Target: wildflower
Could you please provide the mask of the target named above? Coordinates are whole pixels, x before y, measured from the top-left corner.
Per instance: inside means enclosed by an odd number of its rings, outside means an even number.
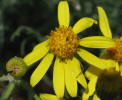
[[[100,68],[103,63],[98,58],[87,51],[83,49],[78,48],[79,44],[79,40],[78,39],[77,34],[86,29],[90,27],[95,23],[97,23],[96,21],[90,18],[84,17],[86,18],[81,18],[73,27],[69,26],[70,18],[69,8],[68,4],[66,0],[62,1],[60,1],[58,7],[58,15],[59,27],[55,29],[57,30],[51,31],[51,35],[48,40],[45,41],[35,46],[31,53],[30,53],[26,56],[24,58],[25,63],[29,66],[42,58],[44,58],[43,59],[33,73],[30,80],[30,84],[34,87],[43,77],[49,68],[54,58],[54,56],[56,56],[53,72],[53,84],[56,95],[60,98],[61,98],[64,96],[64,92],[65,86],[66,84],[66,88],[69,94],[73,97],[77,96],[77,81],[85,88],[87,88],[87,84],[84,76],[81,69],[81,65],[79,61],[76,57],[75,55],[76,53],[83,59],[89,63],[93,65],[100,66]],[[95,63],[98,62],[100,63]]]
[[[80,45],[87,47],[98,48],[107,48],[106,50],[106,54],[111,58],[117,61],[121,62],[122,60],[122,37],[120,38],[112,39],[112,35],[109,24],[106,13],[105,12],[102,7],[96,7],[98,8],[99,20],[99,26],[101,31],[104,36],[105,37],[101,36],[87,37],[80,40]],[[104,40],[105,38],[108,39],[108,43]],[[94,37],[94,41],[93,39]]]
[[[88,88],[83,94],[82,98],[84,99],[82,100],[88,100],[90,96],[94,95],[93,96],[93,100],[100,100],[99,96],[98,96],[96,91],[98,90],[107,92],[108,93],[116,93],[122,87],[121,83],[122,85],[122,58],[121,60],[122,54],[122,38],[118,39],[112,39],[112,34],[109,25],[107,17],[105,12],[102,7],[98,7],[99,20],[99,24],[101,31],[104,36],[94,36],[95,41],[90,40],[94,38],[92,37],[87,37],[81,40],[81,42],[83,45],[88,43],[89,44],[85,47],[92,47],[92,42],[97,43],[93,45],[97,47],[98,48],[106,48],[106,53],[105,51],[103,55],[100,59],[110,67],[105,66],[100,68],[101,67],[97,68],[96,66],[90,66],[86,72],[85,71],[85,76],[89,79]],[[109,43],[103,43],[105,42],[104,40],[105,38],[108,39]],[[89,41],[90,42],[85,42],[85,41]],[[113,42],[113,47],[112,45]],[[91,42],[91,46],[90,44]],[[96,46],[97,45],[99,46]]]
[[[100,69],[94,66],[90,66],[85,73],[85,75],[88,79],[89,81],[88,85],[88,89],[86,89],[86,90],[83,94],[82,99],[84,100],[88,100],[90,96],[94,95],[93,98],[93,100],[100,100],[100,98],[96,95],[98,94],[94,92],[97,90],[104,91],[107,93],[115,93],[122,87],[121,83],[122,85],[122,75],[120,74],[121,72],[118,62],[117,62],[114,60],[102,58],[101,60],[105,62],[105,63],[109,65],[109,67],[103,66],[105,67],[101,67],[104,69]]]

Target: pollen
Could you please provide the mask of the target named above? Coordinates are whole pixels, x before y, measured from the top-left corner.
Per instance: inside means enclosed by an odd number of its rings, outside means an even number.
[[[107,50],[108,54],[112,57],[112,59],[119,61],[122,61],[122,39],[114,39],[114,40],[116,44],[116,46],[111,48],[108,48]]]
[[[97,88],[103,91],[110,93],[114,93],[118,91],[122,86],[122,77],[120,76],[120,72],[118,72],[114,69],[110,69],[108,70],[104,70],[102,74],[99,76],[97,84]]]
[[[65,59],[72,58],[77,49],[78,44],[78,40],[77,35],[76,33],[75,35],[72,29],[72,27],[59,26],[61,27],[57,28],[56,29],[55,31],[51,31],[51,36],[49,38],[49,44],[48,44],[50,51],[51,52],[57,56],[62,59]]]

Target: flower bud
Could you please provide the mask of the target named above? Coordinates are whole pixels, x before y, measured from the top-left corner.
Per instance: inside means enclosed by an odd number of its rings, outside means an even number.
[[[13,76],[19,78],[25,75],[27,70],[27,66],[22,58],[18,57],[14,57],[12,58],[7,62],[6,67],[7,72],[8,72]]]

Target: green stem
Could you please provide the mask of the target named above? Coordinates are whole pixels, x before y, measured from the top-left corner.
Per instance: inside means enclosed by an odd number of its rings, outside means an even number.
[[[2,94],[1,98],[0,99],[1,100],[8,100],[8,99],[11,94],[11,93],[13,90],[15,86],[15,83],[14,82],[10,82],[8,85],[8,87],[7,85],[3,93]]]
[[[4,75],[0,77],[0,82],[7,81],[8,81],[8,76]]]

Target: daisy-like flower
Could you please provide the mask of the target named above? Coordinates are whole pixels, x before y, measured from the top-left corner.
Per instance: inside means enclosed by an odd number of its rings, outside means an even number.
[[[85,75],[88,79],[89,80],[88,87],[83,94],[82,99],[84,100],[88,100],[90,96],[94,95],[93,96],[93,100],[101,100],[98,96],[96,92],[94,91],[98,90],[103,91],[107,93],[116,93],[122,86],[122,77],[120,68],[118,62],[117,62],[114,60],[102,58],[101,60],[104,61],[108,66],[109,64],[109,67],[105,67],[107,66],[101,67],[104,69],[100,69],[94,66],[90,66],[85,73]]]
[[[105,62],[108,65],[106,66],[97,68],[96,66],[90,66],[86,72],[85,71],[85,76],[89,79],[88,88],[83,94],[82,99],[84,100],[88,100],[90,96],[94,95],[93,98],[93,100],[100,100],[100,99],[95,92],[97,88],[98,89],[101,89],[99,90],[104,91],[109,93],[113,93],[118,91],[122,86],[121,83],[122,85],[122,58],[121,60],[122,54],[122,38],[118,39],[112,39],[112,34],[109,25],[107,17],[105,12],[102,7],[98,7],[99,20],[99,24],[102,34],[103,32],[104,37],[100,36],[94,36],[94,37],[94,41],[91,40],[93,37],[87,37],[81,40],[82,45],[89,44],[85,47],[93,47],[93,43],[93,42],[97,44],[94,44],[97,48],[106,48],[106,52],[104,53],[102,58],[101,60]],[[108,43],[104,43],[104,38],[109,39],[107,40],[112,41]],[[108,47],[111,46],[112,42],[113,43],[113,47]],[[86,41],[88,42],[85,42]],[[99,46],[96,46],[97,45]],[[108,66],[110,67],[107,67]]]
[[[53,76],[53,82],[54,90],[56,94],[59,98],[62,98],[64,95],[65,86],[70,96],[74,97],[77,96],[77,82],[78,82],[85,88],[87,88],[87,84],[84,76],[82,72],[81,67],[80,61],[76,58],[75,54],[77,53],[80,57],[89,63],[93,65],[101,67],[104,66],[100,59],[93,55],[87,51],[83,49],[79,49],[78,46],[80,45],[79,40],[77,34],[92,26],[94,23],[98,23],[96,21],[90,18],[85,17],[80,19],[73,27],[69,26],[70,20],[70,16],[68,2],[65,0],[64,1],[60,1],[58,7],[58,15],[59,27],[55,29],[57,30],[51,31],[51,35],[48,40],[45,41],[35,46],[31,53],[30,53],[24,57],[24,59],[25,63],[29,66],[34,63],[43,58],[43,59],[33,73],[30,80],[30,84],[34,87],[43,77],[49,68],[53,61],[55,55],[56,58],[54,63]],[[106,42],[108,43],[108,41],[106,38]]]
[[[101,31],[104,36],[105,37],[101,36],[87,37],[80,40],[80,43],[82,46],[96,48],[107,48],[106,51],[107,56],[110,57],[110,58],[120,62],[122,62],[122,37],[120,38],[118,38],[112,39],[112,35],[109,24],[106,13],[105,12],[103,8],[101,7],[96,7],[98,8],[99,22],[99,26]],[[108,43],[105,41],[104,40],[105,38],[108,39],[109,42]],[[93,40],[94,37],[94,42]],[[107,43],[104,43],[105,42]]]
[[[102,36],[94,36],[94,37],[94,41],[91,40],[93,37],[87,37],[81,40],[82,45],[89,44],[85,47],[93,47],[93,43],[93,42],[97,44],[94,44],[97,48],[106,48],[106,52],[103,54],[102,61],[108,65],[106,66],[99,68],[95,66],[90,66],[85,73],[85,75],[89,80],[88,87],[83,94],[82,99],[84,100],[88,100],[90,96],[94,95],[93,96],[93,100],[100,100],[100,99],[96,93],[96,89],[101,89],[99,90],[104,91],[109,93],[113,93],[118,91],[122,86],[122,62],[121,64],[122,58],[121,60],[122,54],[122,38],[118,39],[112,39],[112,34],[109,25],[107,17],[105,12],[102,7],[98,7],[99,20],[99,24],[102,34],[103,32],[104,37]],[[104,38],[108,39],[108,40],[112,42],[107,43],[108,42],[104,43]],[[111,46],[113,42],[113,47],[108,47]],[[85,42],[86,41],[88,42]],[[99,46],[96,46],[97,45]],[[107,67],[108,66],[110,67]]]
[[[105,50],[104,57],[105,55],[108,59],[112,59],[118,62],[119,62],[120,66],[120,70],[122,70],[122,36],[119,38],[117,38],[113,39],[112,36],[111,30],[109,24],[106,13],[105,12],[103,8],[99,6],[96,8],[98,9],[99,21],[99,26],[101,31],[104,36],[103,38],[103,36],[99,36],[87,37],[80,40],[80,45],[87,47],[94,48],[106,48]],[[106,40],[106,38],[108,40],[108,44]]]

